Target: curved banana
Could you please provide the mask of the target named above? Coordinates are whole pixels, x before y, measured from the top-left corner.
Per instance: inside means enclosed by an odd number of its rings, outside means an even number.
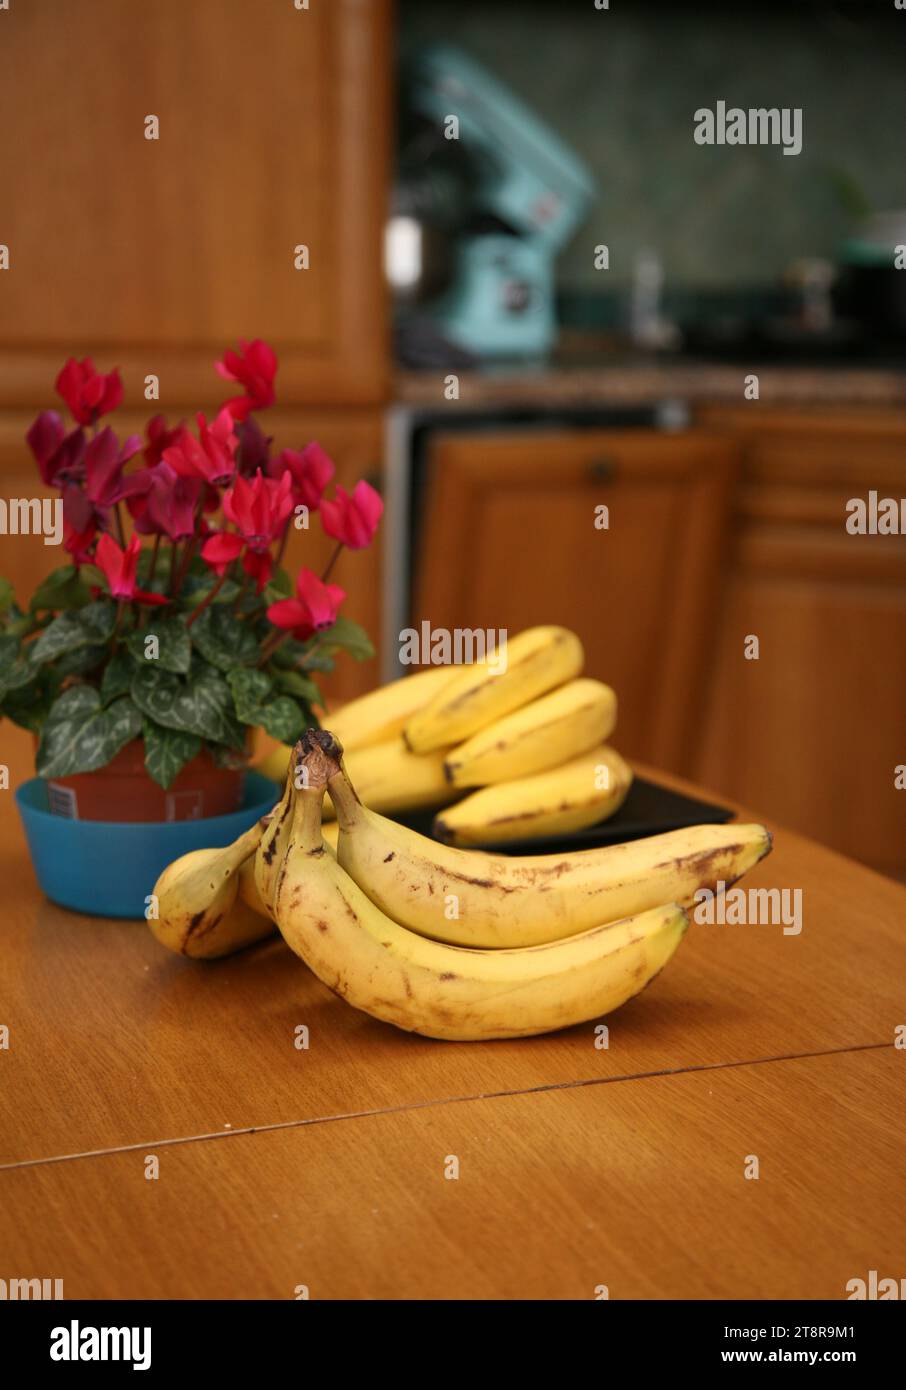
[[[362,800],[375,810],[387,813],[444,806],[457,794],[445,775],[443,751],[420,755],[410,751],[401,736],[355,751],[346,760]],[[334,809],[328,801],[324,808],[324,819],[333,817]]]
[[[147,922],[156,939],[170,950],[193,958],[211,959],[230,954],[273,933],[274,922],[237,897],[242,866],[251,861],[262,837],[264,822],[260,821],[232,844],[222,849],[208,849],[191,852],[171,863],[163,872],[154,887],[158,917]]]
[[[460,788],[485,786],[524,777],[568,762],[604,741],[613,732],[617,717],[617,698],[613,690],[601,681],[578,677],[507,716],[485,727],[446,755],[444,769],[451,784]]]
[[[291,759],[285,780],[283,794],[271,813],[263,830],[254,858],[254,876],[256,893],[270,919],[274,919],[273,905],[277,874],[283,861],[290,834],[294,792]]]
[[[288,768],[282,797],[263,824],[263,831],[252,860],[245,865],[240,877],[240,895],[245,903],[257,912],[265,914],[273,925],[274,919],[273,903],[277,877],[283,861],[291,830],[291,822],[295,788]],[[323,836],[331,853],[335,852],[340,827],[326,824],[323,828]]]
[[[292,831],[278,877],[274,912],[285,940],[323,982],[354,1007],[405,1030],[452,1041],[525,1036],[552,1031],[597,1017],[614,1009],[639,992],[666,965],[686,931],[689,922],[683,909],[674,903],[540,947],[483,952],[426,940],[396,923],[378,909],[326,849],[321,838],[321,801],[336,747],[323,731],[311,731],[302,739],[310,785],[296,792]]]
[[[489,723],[501,718],[579,674],[584,660],[582,644],[575,634],[562,627],[546,626],[528,629],[507,641],[504,651],[495,653],[494,658],[462,668],[407,724],[404,733],[408,746],[415,752],[424,753],[465,740]],[[505,654],[505,669],[498,669],[497,664]]]
[[[461,846],[503,843],[561,835],[591,826],[609,817],[622,805],[633,779],[630,768],[615,750],[604,744],[559,767],[475,791],[434,818],[433,831],[438,839]]]
[[[623,918],[672,900],[690,908],[699,890],[733,883],[771,851],[771,832],[758,824],[698,825],[627,843],[579,851],[567,855],[511,856],[454,848],[437,842],[363,807],[342,768],[328,783],[339,818],[340,834],[337,852],[339,863],[386,915],[415,932],[452,944],[483,948],[531,946],[552,941],[592,927],[600,921]]]
[[[408,720],[449,682],[456,669],[448,666],[435,666],[416,671],[407,676],[379,687],[347,703],[329,716],[330,725],[347,753],[387,741],[401,734]],[[262,774],[281,784],[285,780],[290,754],[290,747],[280,746],[272,751],[257,767]]]

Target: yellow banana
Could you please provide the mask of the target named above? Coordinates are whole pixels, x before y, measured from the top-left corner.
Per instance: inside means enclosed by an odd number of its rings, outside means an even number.
[[[340,833],[337,855],[339,863],[386,915],[414,932],[456,945],[481,948],[501,948],[539,945],[586,930],[601,921],[628,917],[670,900],[691,908],[700,889],[715,891],[718,882],[733,883],[771,851],[770,831],[758,824],[693,826],[632,842],[563,854],[511,856],[454,848],[429,839],[362,806],[343,769],[327,783],[338,811]]]
[[[596,824],[611,815],[622,805],[632,781],[632,771],[614,749],[603,744],[564,765],[527,777],[486,787],[472,793],[435,817],[433,829],[438,840],[462,846],[491,844],[565,834]]]
[[[485,727],[462,744],[448,752],[444,764],[446,775],[455,787],[477,787],[509,781],[564,764],[599,744],[611,734],[616,724],[617,699],[613,690],[602,682],[587,678],[579,678],[565,684],[507,716]]]
[[[230,954],[272,933],[274,922],[237,896],[242,868],[254,858],[265,824],[259,822],[227,848],[198,850],[182,856],[163,871],[154,888],[158,916],[149,920],[148,925],[158,941],[172,951],[194,958],[211,959]]]
[[[581,643],[575,634],[561,627],[547,626],[529,629],[512,638],[491,659],[463,668],[406,724],[405,741],[414,752],[425,753],[465,740],[489,723],[499,719],[576,676],[582,669],[584,655]]]
[[[456,669],[448,666],[436,666],[417,671],[407,676],[379,687],[351,701],[329,716],[330,725],[347,753],[387,741],[401,734],[407,722],[417,710],[423,707],[450,680]],[[271,752],[259,765],[258,769],[262,774],[282,784],[285,778],[290,754],[289,747],[280,746]]]
[[[296,791],[291,834],[279,872],[274,906],[277,922],[288,944],[326,985],[353,1006],[404,1030],[453,1041],[525,1036],[561,1029],[613,1010],[644,988],[669,960],[689,925],[685,911],[674,903],[543,946],[483,952],[440,943],[412,933],[381,912],[325,848],[321,835],[321,799],[337,746],[320,730],[303,735],[302,750],[309,771],[308,788]]]
[[[270,920],[273,927],[273,920],[258,890],[256,872],[256,855],[254,854],[241,865],[239,872],[238,898],[255,913]],[[336,852],[340,826],[335,822],[323,826],[323,836],[326,843]]]
[[[240,894],[244,902],[258,912],[263,912],[274,923],[273,905],[277,876],[284,859],[290,833],[294,791],[293,779],[288,768],[282,797],[266,820],[254,857],[240,876]],[[323,839],[327,841],[330,853],[334,854],[340,830],[335,824],[323,827]]]
[[[457,794],[445,775],[443,751],[422,755],[412,754],[399,735],[388,741],[354,751],[346,761],[362,800],[369,806],[386,813],[443,806]],[[335,814],[329,801],[324,808],[325,819]]]

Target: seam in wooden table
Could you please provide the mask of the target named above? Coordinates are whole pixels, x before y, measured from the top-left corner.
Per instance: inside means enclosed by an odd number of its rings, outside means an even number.
[[[479,1101],[510,1098],[632,1081],[638,1081],[789,1061],[797,1061],[888,1048],[894,1044],[885,1042],[859,1044],[823,1050],[662,1069],[646,1072],[545,1083],[538,1086],[437,1098],[372,1109],[233,1128],[227,1131],[208,1132],[30,1159],[0,1164],[0,1172],[139,1151],[150,1151],[165,1147],[228,1139],[289,1129],[361,1119]]]

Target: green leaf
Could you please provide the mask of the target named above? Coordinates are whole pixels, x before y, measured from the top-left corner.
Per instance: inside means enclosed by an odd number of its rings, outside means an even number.
[[[84,630],[88,641],[94,643],[104,643],[112,636],[116,621],[117,606],[111,599],[98,599],[81,608],[78,614],[78,619]]]
[[[326,650],[319,651],[313,650],[307,653],[302,663],[302,669],[329,674],[335,669],[335,662],[333,656]]]
[[[90,588],[95,587],[99,588],[103,591],[107,591],[108,583],[105,574],[94,564],[87,563],[80,566],[79,573],[82,583]]]
[[[4,695],[0,702],[0,709],[3,715],[19,726],[39,734],[57,695],[57,687],[46,679],[41,679]]]
[[[102,703],[106,705],[122,694],[129,693],[132,679],[135,672],[135,665],[127,650],[119,649],[113,653],[104,670],[100,690]]]
[[[32,612],[44,609],[64,610],[82,607],[90,601],[90,593],[88,587],[83,583],[75,566],[69,565],[55,570],[45,579],[35,592],[30,603],[30,608]]]
[[[293,582],[285,570],[279,569],[272,574],[264,592],[264,596],[268,605],[293,595]]]
[[[89,640],[76,612],[66,612],[54,619],[33,644],[33,659],[42,663],[52,661],[65,652],[72,651],[89,644]]]
[[[99,600],[88,604],[77,611],[64,611],[48,625],[33,644],[33,660],[40,663],[56,660],[60,656],[88,646],[97,646],[106,642],[113,633],[117,606],[108,600]]]
[[[307,725],[306,712],[288,695],[273,696],[273,680],[262,672],[238,669],[229,673],[227,679],[233,695],[238,716],[243,723],[260,726],[281,742],[293,743]]]
[[[257,723],[257,711],[263,702],[271,696],[273,691],[273,683],[270,677],[261,671],[239,668],[228,673],[226,678],[233,695],[237,715],[244,723]]]
[[[141,665],[146,663],[176,674],[187,674],[190,668],[192,651],[190,634],[184,623],[177,618],[152,620],[146,629],[132,632],[126,640],[126,646],[134,659]],[[149,637],[156,637],[158,641],[158,657],[148,657],[146,644]]]
[[[217,577],[206,565],[205,572],[200,574],[190,574],[186,576],[176,601],[179,607],[188,610],[194,609],[211,593],[217,582]],[[228,577],[212,602],[212,606],[234,603],[240,591],[240,585]],[[162,576],[158,575],[154,583],[154,589],[164,592],[158,582]]]
[[[264,728],[266,732],[279,741],[288,745],[295,743],[309,722],[305,713],[296,701],[289,696],[278,696],[260,707],[254,722]]]
[[[365,630],[358,624],[347,618],[339,616],[331,628],[319,635],[320,644],[331,651],[339,649],[345,650],[357,661],[367,660],[375,656],[375,649]]]
[[[93,671],[103,663],[107,657],[108,649],[106,645],[89,645],[62,654],[54,664],[54,670],[61,676],[84,675]]]
[[[168,788],[182,769],[201,750],[201,739],[196,735],[161,726],[146,718],[143,722],[143,732],[145,748],[145,766],[150,776],[164,789]]]
[[[165,727],[197,735],[207,741],[223,743],[236,748],[244,747],[244,732],[234,713],[232,693],[225,680],[217,674],[198,674],[185,679],[147,664],[135,670],[131,685],[132,698],[143,714],[153,721]]]
[[[326,650],[318,651],[311,641],[303,643],[292,638],[281,644],[274,652],[270,664],[281,669],[315,670],[327,673],[333,671],[335,664],[332,656]]]
[[[296,671],[277,670],[272,673],[275,685],[281,692],[291,695],[308,703],[324,707],[324,698],[318,686],[309,678]]]
[[[258,661],[260,653],[259,645],[254,633],[247,623],[242,622],[225,609],[213,605],[203,612],[191,629],[191,635],[194,646],[209,663],[223,671],[228,671],[243,666],[252,666]]]
[[[15,636],[7,634],[0,634],[0,672],[9,671],[19,655],[20,649],[20,642]]]
[[[39,663],[34,660],[32,648],[27,646],[22,651],[19,657],[0,675],[0,693],[5,694],[6,692],[25,688],[35,680],[41,668]]]
[[[141,715],[132,700],[123,696],[104,709],[99,692],[91,686],[79,685],[66,690],[54,703],[42,729],[36,764],[37,773],[45,779],[95,770],[108,764],[121,749],[141,732]]]
[[[0,577],[0,613],[6,612],[12,605],[14,601],[14,589],[12,583],[6,578]]]

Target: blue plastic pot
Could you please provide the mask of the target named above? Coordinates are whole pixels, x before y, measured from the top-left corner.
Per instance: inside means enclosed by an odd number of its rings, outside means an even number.
[[[92,915],[144,920],[146,900],[164,867],[180,856],[196,849],[225,847],[273,808],[281,793],[275,783],[255,772],[246,773],[243,805],[238,811],[222,816],[165,823],[120,823],[76,820],[50,814],[45,781],[37,777],[22,784],[14,793],[39,885],[48,898],[59,905]]]

